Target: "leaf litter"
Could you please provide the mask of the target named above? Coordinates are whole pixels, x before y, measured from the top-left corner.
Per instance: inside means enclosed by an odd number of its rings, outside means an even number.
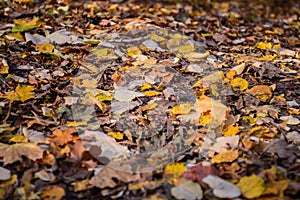
[[[0,68],[0,130],[1,136],[0,199],[78,199],[82,197],[120,199],[142,198],[147,199],[200,199],[233,198],[296,199],[299,195],[299,123],[299,45],[298,28],[299,3],[295,1],[257,1],[253,2],[233,1],[221,2],[213,1],[141,2],[133,0],[123,1],[67,2],[58,1],[41,3],[37,0],[3,1],[0,22],[1,57]]]

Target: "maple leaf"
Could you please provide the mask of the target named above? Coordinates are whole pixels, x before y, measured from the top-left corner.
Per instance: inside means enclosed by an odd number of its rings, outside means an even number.
[[[10,91],[5,93],[5,95],[1,95],[0,97],[3,96],[5,98],[9,99],[11,101],[20,101],[25,102],[27,100],[35,97],[33,92],[35,88],[33,87],[35,86],[28,85],[24,85],[18,84],[15,90],[16,91]]]
[[[64,130],[56,129],[57,130],[53,131],[53,135],[56,137],[52,138],[48,138],[49,141],[52,142],[53,142],[58,145],[63,145],[73,140],[73,136],[72,134],[76,132],[77,132],[77,130],[73,128],[69,128]]]
[[[22,156],[28,157],[30,159],[36,161],[34,160],[41,159],[43,156],[44,149],[43,151],[37,144],[33,143],[24,143],[8,145],[6,144],[0,143],[0,157],[3,157],[3,160],[5,165],[8,164],[13,163],[17,161],[23,161]]]

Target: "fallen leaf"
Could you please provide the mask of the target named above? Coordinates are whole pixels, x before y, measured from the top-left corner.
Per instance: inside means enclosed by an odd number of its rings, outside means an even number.
[[[54,46],[52,44],[46,43],[40,43],[42,44],[37,44],[35,48],[37,48],[35,49],[41,53],[49,54],[52,53],[53,49],[54,51]]]
[[[171,188],[171,192],[172,196],[173,196],[177,199],[182,199],[195,200],[199,199],[198,200],[203,198],[203,193],[201,188],[199,184],[191,181],[185,181],[179,185],[175,187]]]
[[[174,180],[178,179],[180,175],[184,173],[185,171],[186,173],[186,168],[184,163],[174,163],[167,165],[165,168],[164,172],[167,176],[171,176],[173,179]]]
[[[151,96],[156,96],[162,94],[162,92],[154,91],[145,91],[142,93],[146,96],[153,97]]]
[[[1,181],[10,179],[11,177],[11,171],[2,167],[0,167],[0,179]]]
[[[175,106],[171,109],[171,113],[175,115],[185,115],[189,114],[193,107],[194,106],[188,103],[184,103],[186,104],[180,104]]]
[[[34,143],[24,143],[8,145],[6,144],[0,143],[0,157],[4,158],[3,159],[4,165],[16,162],[17,161],[23,161],[22,156],[24,156],[34,161],[43,157],[43,154],[44,150],[42,150],[39,146]]]
[[[140,175],[127,172],[125,172],[129,169],[125,168],[126,171],[120,171],[107,166],[108,167],[104,167],[101,171],[91,178],[90,183],[95,186],[100,188],[104,188],[108,187],[112,188],[116,186],[118,184],[112,179],[114,179],[127,183],[139,180],[140,179]]]
[[[265,102],[272,97],[272,90],[270,86],[264,85],[255,85],[257,86],[253,86],[252,88],[248,90],[248,93],[252,95],[258,99],[264,102]]]
[[[211,162],[214,163],[233,162],[236,158],[237,159],[239,155],[238,154],[238,150],[227,150],[225,151],[224,151],[212,157]]]
[[[108,132],[107,135],[119,140],[123,139],[123,134],[120,132]]]
[[[248,87],[248,83],[245,79],[241,78],[236,78],[232,80],[231,81],[230,83],[231,85],[235,91],[240,91],[238,90],[242,91],[246,90]]]
[[[182,174],[182,177],[186,179],[194,181],[198,181],[198,183],[201,183],[203,178],[207,177],[209,175],[217,175],[218,173],[218,172],[214,166],[203,166],[202,164],[198,164],[192,167]]]
[[[52,186],[48,186],[42,190],[41,194],[40,192],[40,197],[43,199],[60,200],[66,195],[65,191],[62,187],[54,185]]]
[[[272,43],[268,42],[270,43],[260,42],[257,44],[257,48],[264,50],[269,49],[273,48],[272,47]]]
[[[230,126],[226,129],[226,130],[222,132],[222,135],[227,136],[235,136],[238,132],[239,134],[239,127],[237,124],[236,126],[232,125]]]
[[[9,67],[7,61],[4,59],[0,59],[1,63],[0,61],[0,74],[8,74],[9,70]]]
[[[235,198],[240,196],[241,194],[241,190],[235,185],[216,176],[208,175],[202,181],[210,186],[213,190],[213,194],[218,197],[221,198]]]
[[[132,47],[130,47],[127,49],[128,55],[132,57],[136,55],[141,55],[142,53],[140,49],[138,47],[134,46]]]
[[[254,174],[250,176],[248,176],[242,177],[237,185],[240,189],[242,191],[242,195],[247,198],[250,199],[256,198],[261,196],[264,193],[265,189],[265,185],[264,180],[260,177]]]
[[[73,128],[68,128],[64,130],[57,129],[54,131],[53,132],[54,137],[52,138],[48,138],[48,141],[53,142],[58,145],[63,145],[71,141],[72,141],[73,137],[73,133],[77,132],[77,130]]]
[[[92,186],[94,185],[90,184],[90,180],[88,179],[84,179],[84,180],[73,182],[71,184],[73,187],[75,192],[77,192],[91,189],[94,187]]]

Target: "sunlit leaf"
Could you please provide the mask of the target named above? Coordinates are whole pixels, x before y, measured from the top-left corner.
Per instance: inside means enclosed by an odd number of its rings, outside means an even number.
[[[272,43],[268,42],[270,43],[259,42],[257,45],[257,48],[264,50],[269,49],[273,48],[272,47]]]
[[[242,191],[242,195],[247,198],[250,199],[256,198],[261,196],[265,190],[265,185],[264,180],[260,177],[256,175],[253,174],[252,176],[248,176],[242,177],[237,185],[241,190]]]

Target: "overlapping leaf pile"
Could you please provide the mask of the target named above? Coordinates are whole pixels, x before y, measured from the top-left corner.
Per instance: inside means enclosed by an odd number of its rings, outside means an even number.
[[[299,83],[300,63],[299,2],[290,0],[244,1],[175,1],[149,2],[113,0],[109,1],[44,1],[16,0],[0,2],[0,160],[0,199],[99,199],[103,198],[120,199],[217,199],[221,198],[264,199],[296,199],[300,190],[299,180],[300,114]],[[163,128],[166,132],[151,142],[161,147],[174,140],[181,124],[196,118],[190,114],[198,110],[200,114],[193,126],[197,127],[192,138],[186,137],[184,142],[188,148],[167,165],[158,166],[154,172],[140,173],[129,165],[124,164],[121,171],[106,166],[110,159],[128,151],[142,152],[156,146],[138,139],[149,135],[149,131],[141,132],[132,131],[125,123],[133,127],[137,124]],[[117,36],[125,32],[144,29],[150,25],[169,29],[166,33],[147,34],[150,38],[144,39],[138,44],[130,43],[116,55],[107,41],[107,36]],[[174,86],[172,80],[179,83],[179,90],[193,91],[195,101],[190,101],[190,93],[181,93],[187,100],[167,105],[161,100],[173,95],[167,84]],[[207,50],[199,50],[195,43],[180,43],[176,34],[172,34],[170,30],[181,32],[180,37],[205,46]],[[158,116],[161,106],[168,111],[168,119]],[[81,100],[94,106],[77,106],[79,95]],[[91,129],[81,136],[81,130],[87,126]],[[120,122],[114,128],[112,116]],[[83,138],[90,141],[89,146],[82,142]],[[189,81],[176,80],[179,75]],[[101,124],[102,134],[96,131]],[[126,121],[129,114],[134,121]],[[159,154],[152,161],[166,154]],[[111,151],[120,145],[122,149]],[[165,124],[156,123],[164,120]],[[167,126],[173,123],[177,126]]]

